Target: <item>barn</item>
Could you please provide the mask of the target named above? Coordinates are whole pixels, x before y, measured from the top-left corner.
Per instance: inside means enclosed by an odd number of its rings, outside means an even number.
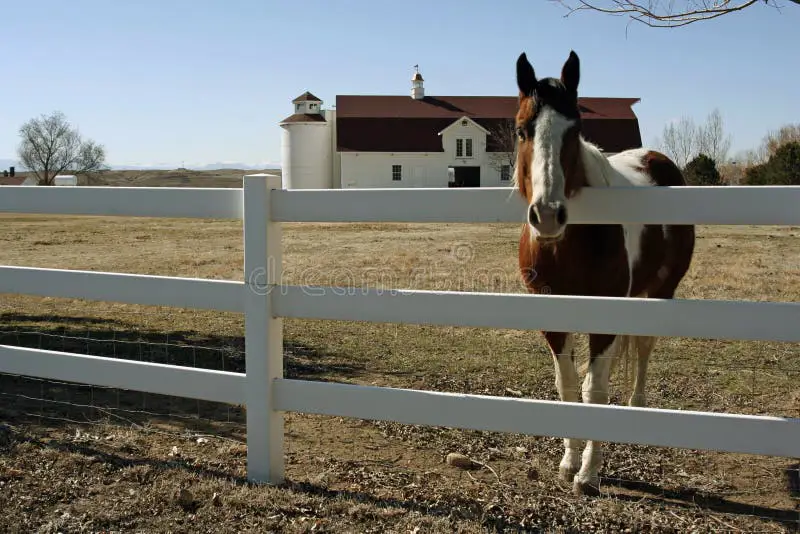
[[[335,109],[323,109],[323,101],[308,91],[292,101],[294,112],[281,121],[283,187],[289,189],[306,189],[404,187],[510,187],[515,136],[512,120],[516,112],[517,96],[425,96],[423,76],[418,71],[412,76],[411,95],[336,95]],[[584,137],[609,154],[643,146],[638,121],[632,108],[640,98],[580,97]]]

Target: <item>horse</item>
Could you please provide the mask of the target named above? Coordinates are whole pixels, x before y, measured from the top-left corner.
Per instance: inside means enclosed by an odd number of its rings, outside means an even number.
[[[519,93],[516,117],[517,153],[511,185],[526,203],[526,217],[519,240],[519,269],[526,291],[535,294],[572,295],[672,299],[690,266],[695,246],[695,225],[621,224],[569,224],[569,202],[588,187],[630,187],[685,186],[686,182],[680,168],[663,153],[645,148],[631,149],[609,156],[583,137],[578,96],[580,60],[572,49],[558,78],[538,78],[524,51],[517,60],[516,76]],[[628,400],[629,406],[642,407],[646,405],[645,387],[648,361],[657,341],[656,337],[589,333],[589,356],[581,392],[584,403],[608,403],[608,386],[613,365],[623,361],[633,369],[633,390]],[[576,495],[599,495],[599,471],[603,462],[603,448],[597,441],[565,438],[563,456],[559,466],[559,479],[571,485]],[[553,357],[556,387],[561,401],[580,402],[573,332],[541,331]]]

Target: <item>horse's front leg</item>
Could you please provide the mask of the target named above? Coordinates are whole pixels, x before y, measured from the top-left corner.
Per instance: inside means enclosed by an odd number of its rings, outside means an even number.
[[[584,403],[604,404],[608,403],[608,391],[611,367],[616,353],[620,347],[620,337],[612,335],[598,335],[592,334],[589,341],[590,349],[590,358],[588,370],[583,383],[582,394]],[[581,467],[574,479],[573,490],[576,494],[599,495],[599,471],[603,462],[603,449],[601,443],[589,439],[583,452]]]
[[[555,372],[555,382],[561,400],[567,402],[580,402],[578,387],[578,376],[574,358],[574,335],[570,333],[563,333],[545,332],[545,338],[553,355]],[[581,450],[584,445],[584,440],[564,438],[565,452],[559,466],[559,477],[566,482],[571,482],[581,465]]]

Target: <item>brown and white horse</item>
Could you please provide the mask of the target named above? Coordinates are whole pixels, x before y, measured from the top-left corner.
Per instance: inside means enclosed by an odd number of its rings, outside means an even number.
[[[562,69],[560,79],[548,78],[538,79],[524,52],[518,57],[516,68],[519,102],[516,118],[518,148],[513,184],[528,204],[527,221],[523,226],[519,247],[519,267],[528,292],[593,296],[671,298],[689,268],[694,249],[695,231],[692,225],[605,224],[597,225],[569,224],[570,199],[587,187],[680,186],[686,184],[679,168],[663,154],[647,149],[633,149],[608,157],[582,137],[578,95],[580,69],[578,56],[572,50]],[[648,360],[656,341],[655,337],[590,334],[588,368],[582,387],[583,403],[608,403],[608,387],[612,364],[630,351],[636,353],[633,391],[628,402],[631,406],[645,406],[645,384]],[[603,452],[601,444],[567,438],[559,472],[561,479],[572,483],[574,492],[580,494],[598,494]],[[574,334],[569,332],[543,332],[554,359],[557,388],[562,401],[579,402],[578,377],[574,356]]]

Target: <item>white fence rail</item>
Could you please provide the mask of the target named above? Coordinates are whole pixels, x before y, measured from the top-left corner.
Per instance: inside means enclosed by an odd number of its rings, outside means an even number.
[[[689,187],[630,188],[585,188],[580,197],[569,201],[570,223],[577,224],[640,223],[657,224],[752,225],[800,225],[800,187],[772,186],[722,186],[716,187],[693,186]],[[464,188],[435,188],[312,190],[278,190],[273,196],[273,222],[353,222],[480,223],[493,222],[522,223],[524,212],[519,196],[512,193],[510,188]]]
[[[237,312],[244,311],[243,301],[244,283],[233,281],[184,278],[71,270],[0,266],[0,293],[11,293],[60,298],[75,298],[154,306],[164,306]]]
[[[791,457],[800,456],[800,419],[580,404],[290,380],[283,378],[282,317],[633,334],[749,340],[800,341],[800,303],[631,299],[401,290],[346,291],[342,288],[291,286],[281,284],[281,222],[520,222],[525,208],[509,188],[453,189],[281,190],[278,176],[249,175],[241,189],[0,187],[0,212],[75,215],[242,219],[245,256],[243,281],[212,280],[4,266],[0,267],[0,292],[242,312],[245,316],[246,374],[206,370],[0,345],[0,372],[247,405],[248,479],[279,483],[283,478],[283,412],[291,411],[473,429]],[[800,225],[800,187],[714,187],[589,189],[569,206],[573,224],[619,223],[761,225]]]

